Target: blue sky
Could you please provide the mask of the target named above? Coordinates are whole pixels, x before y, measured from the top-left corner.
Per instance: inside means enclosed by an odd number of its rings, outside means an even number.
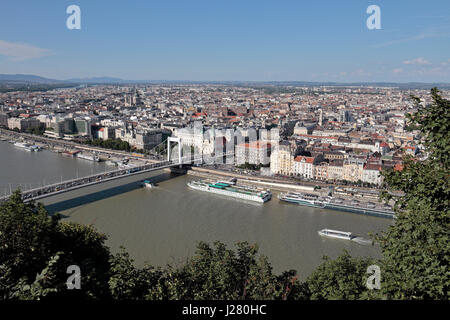
[[[37,1],[2,0],[0,4],[0,73],[20,73],[35,74],[58,79],[77,77],[111,76],[125,79],[160,80],[246,80],[267,81],[288,80],[311,81],[341,81],[450,82],[450,0],[417,1],[413,0],[368,1],[362,0],[329,1],[319,0],[312,1],[219,0],[163,1],[141,0],[113,1],[87,0],[41,0]],[[66,8],[73,3],[81,8],[81,30],[69,30],[66,26]],[[381,30],[368,30],[366,8],[373,3],[381,8]]]

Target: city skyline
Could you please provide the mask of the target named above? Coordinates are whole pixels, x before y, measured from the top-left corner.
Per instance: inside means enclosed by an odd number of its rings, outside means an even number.
[[[75,78],[112,77],[128,80],[237,81],[380,82],[450,82],[450,40],[450,17],[443,14],[450,6],[446,1],[433,1],[433,5],[413,1],[392,3],[385,1],[351,1],[344,3],[325,1],[313,3],[286,1],[282,2],[264,1],[243,4],[235,1],[220,3],[197,1],[190,3],[140,3],[134,0],[126,4],[110,3],[92,3],[85,1],[43,1],[36,3],[17,1],[2,4],[0,30],[0,74],[33,74],[60,80]],[[381,9],[381,30],[369,30],[365,23],[370,15],[365,12],[369,5],[378,5]],[[66,8],[74,4],[81,8],[81,30],[68,30]]]

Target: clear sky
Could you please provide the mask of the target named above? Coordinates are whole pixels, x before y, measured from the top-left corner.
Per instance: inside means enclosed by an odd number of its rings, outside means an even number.
[[[179,0],[154,1],[150,0],[103,1],[99,0],[0,0],[0,73],[19,73],[34,74],[57,79],[104,76],[143,80],[245,80],[268,81],[288,80],[311,81],[339,81],[450,82],[450,0],[444,0],[372,0],[314,0],[309,1],[263,0]],[[81,8],[81,30],[68,30],[66,8],[73,3]],[[381,7],[381,30],[369,30],[366,25],[368,6],[373,4]]]

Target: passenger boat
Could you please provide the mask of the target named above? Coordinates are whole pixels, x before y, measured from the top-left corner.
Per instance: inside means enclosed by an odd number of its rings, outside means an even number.
[[[301,205],[313,207],[323,208],[325,206],[324,201],[320,199],[318,195],[313,194],[301,193],[289,192],[285,194],[281,194],[277,197],[281,200],[287,202],[295,203]]]
[[[205,181],[192,181],[187,183],[188,187],[193,188],[191,189],[207,192],[226,196],[240,199],[253,201],[261,203],[265,203],[271,199],[272,195],[271,191],[251,186],[237,186],[231,181],[226,182],[220,181],[213,183],[209,183]]]
[[[293,203],[304,206],[308,206],[318,208],[329,209],[362,214],[386,218],[395,218],[394,212],[390,206],[386,205],[376,205],[372,202],[364,202],[356,200],[347,200],[339,198],[334,198],[330,196],[326,197],[321,197],[314,194],[291,192],[286,193],[281,193],[278,197],[281,201]]]
[[[76,157],[81,159],[88,160],[96,162],[100,162],[100,158],[96,155],[95,154],[93,155],[89,155],[81,153],[77,153],[76,156]]]
[[[23,149],[27,151],[33,152],[40,151],[41,149],[40,147],[36,145],[32,145],[28,143],[19,142],[15,142],[14,145],[15,146]]]
[[[337,230],[327,229],[321,229],[323,230],[319,230],[318,233],[321,236],[326,236],[326,237],[342,239],[347,240],[352,240],[357,236],[352,235],[352,233],[350,232],[345,232]]]

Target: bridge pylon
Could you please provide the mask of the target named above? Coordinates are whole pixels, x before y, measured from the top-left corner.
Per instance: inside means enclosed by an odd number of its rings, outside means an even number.
[[[182,159],[181,152],[182,154],[181,140],[180,138],[170,137],[168,137],[167,140],[167,145],[168,155],[167,160],[170,161],[171,159],[171,142],[176,142],[178,146],[178,161],[180,165],[180,169],[182,166]]]

